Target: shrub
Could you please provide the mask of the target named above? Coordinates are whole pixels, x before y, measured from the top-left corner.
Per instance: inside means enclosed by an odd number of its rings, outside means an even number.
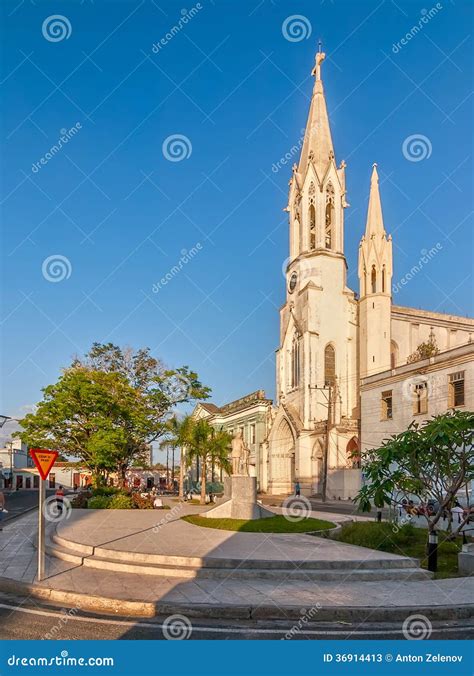
[[[88,509],[105,509],[109,508],[109,504],[112,499],[106,496],[94,496],[89,499],[87,505]]]
[[[109,509],[132,509],[134,505],[132,498],[128,495],[124,493],[119,493],[109,498],[107,498],[108,502],[107,507]]]
[[[74,496],[71,501],[71,506],[74,508],[81,508],[85,509],[88,505],[88,501],[91,497],[91,494],[88,492],[82,492],[75,495]]]
[[[111,486],[100,486],[95,488],[94,487],[93,492],[94,496],[107,496],[107,497],[115,495],[120,492],[121,492],[119,488]]]
[[[132,499],[133,507],[139,509],[153,509],[153,497],[151,496],[142,497],[139,493],[132,493]]]

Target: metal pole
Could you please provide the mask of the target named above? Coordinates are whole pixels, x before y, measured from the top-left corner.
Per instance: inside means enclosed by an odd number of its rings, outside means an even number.
[[[437,565],[438,543],[438,534],[435,530],[429,533],[428,546],[428,570],[432,572],[437,572]]]
[[[12,492],[14,489],[14,476],[13,447],[13,443],[11,440],[9,443],[10,467],[10,477],[11,485],[10,485]]]
[[[45,521],[44,519],[43,508],[45,496],[45,481],[40,478],[39,489],[39,498],[38,521],[38,570],[37,575],[38,581],[44,580],[45,570]]]
[[[332,386],[333,385],[329,384],[328,393],[328,414],[326,430],[326,435],[323,459],[322,493],[322,501],[326,503],[327,497],[327,485],[328,467],[329,445],[329,436],[331,427],[332,409]]]

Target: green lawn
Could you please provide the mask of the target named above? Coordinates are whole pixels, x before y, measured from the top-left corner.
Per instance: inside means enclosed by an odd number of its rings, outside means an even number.
[[[427,540],[427,530],[415,527],[408,524],[397,530],[395,524],[371,522],[354,522],[343,525],[341,532],[337,533],[337,539],[343,542],[419,559],[422,568],[427,568],[426,544]],[[456,542],[450,542],[446,540],[446,533],[439,533],[438,561],[438,571],[435,575],[437,579],[458,576],[458,564],[457,555],[461,548],[461,538],[457,538]]]
[[[294,522],[288,520],[283,515],[253,520],[245,520],[225,518],[208,518],[198,515],[190,515],[181,518],[189,523],[199,526],[210,528],[232,531],[269,533],[304,533],[329,529],[335,527],[334,523],[328,521],[311,518],[307,518]]]

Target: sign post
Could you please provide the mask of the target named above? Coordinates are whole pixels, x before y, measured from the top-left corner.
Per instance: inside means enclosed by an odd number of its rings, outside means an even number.
[[[39,582],[44,578],[45,572],[45,522],[44,513],[45,491],[45,482],[58,456],[59,452],[41,449],[30,449],[30,454],[37,469],[40,475],[39,492],[38,527],[38,565],[37,578]]]

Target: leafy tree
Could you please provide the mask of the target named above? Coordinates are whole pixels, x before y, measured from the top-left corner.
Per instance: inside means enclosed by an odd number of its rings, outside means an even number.
[[[27,415],[20,423],[23,430],[15,434],[30,446],[55,448],[65,455],[78,458],[90,468],[97,482],[111,471],[117,471],[120,482],[124,483],[126,470],[134,463],[147,463],[149,444],[163,435],[174,405],[195,398],[208,398],[209,388],[202,386],[196,374],[185,367],[175,370],[165,369],[159,361],[150,356],[149,350],[125,351],[111,344],[101,345],[96,343],[83,360],[76,358],[71,366],[64,371],[57,383],[44,388],[42,401],[38,404],[36,412]]]
[[[416,362],[439,354],[439,349],[437,345],[436,339],[432,331],[430,334],[428,340],[419,344],[416,350],[408,357],[407,362],[408,364]]]
[[[370,511],[372,503],[380,508],[386,505],[401,505],[408,500],[416,498],[422,503],[431,497],[436,500],[438,507],[433,515],[425,514],[429,531],[433,532],[444,512],[450,510],[454,505],[459,490],[466,490],[468,513],[464,522],[459,525],[458,530],[462,527],[469,517],[469,488],[474,476],[474,413],[465,411],[455,410],[419,424],[415,422],[404,432],[386,440],[380,448],[364,452],[362,460],[363,468],[368,483],[357,493],[356,500],[363,511]]]

